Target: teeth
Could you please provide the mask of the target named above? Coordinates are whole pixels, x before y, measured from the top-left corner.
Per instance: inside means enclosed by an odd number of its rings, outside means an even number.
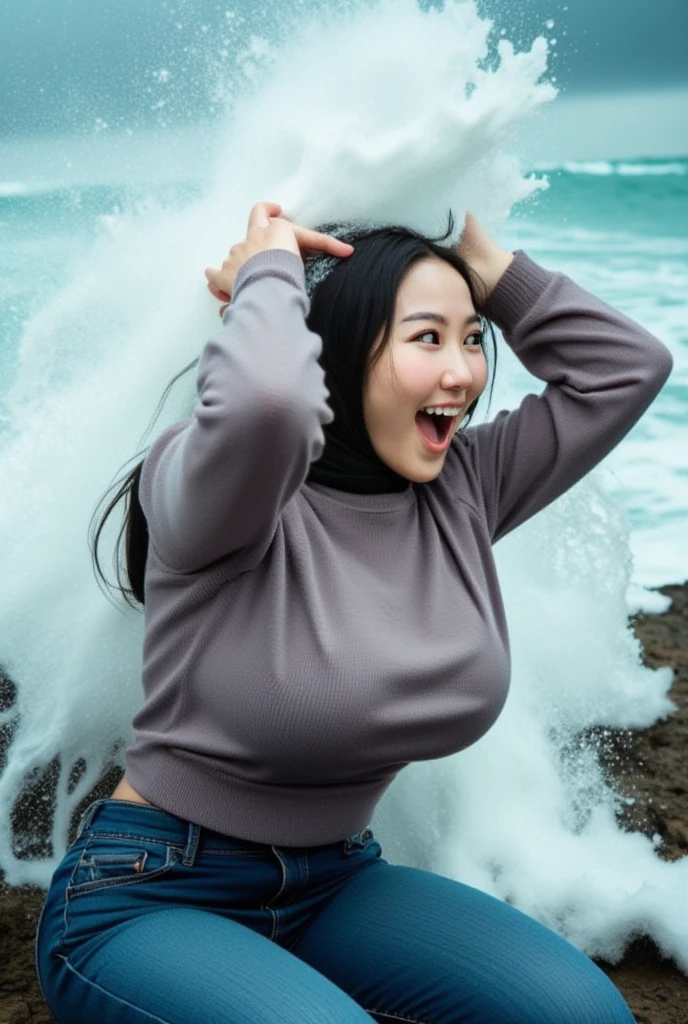
[[[420,411],[423,411],[431,414],[453,416],[458,415],[461,411],[461,407],[453,408],[449,407],[445,408],[439,407],[426,407]]]

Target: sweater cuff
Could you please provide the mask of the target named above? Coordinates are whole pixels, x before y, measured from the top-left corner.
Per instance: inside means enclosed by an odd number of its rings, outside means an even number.
[[[257,253],[249,258],[241,267],[235,279],[232,301],[236,298],[238,291],[251,279],[261,279],[265,277],[276,277],[289,280],[297,287],[305,293],[305,271],[302,259],[288,249],[268,249]]]
[[[496,285],[486,304],[486,315],[501,329],[507,329],[529,312],[553,277],[555,273],[545,269],[531,259],[524,251],[519,249],[514,252],[514,258]]]

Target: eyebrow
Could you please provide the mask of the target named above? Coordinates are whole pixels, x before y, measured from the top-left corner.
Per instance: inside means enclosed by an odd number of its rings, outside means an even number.
[[[449,320],[444,316],[438,313],[422,311],[411,314],[403,319],[402,323],[410,321],[422,320],[433,321],[441,324],[445,326],[449,326]],[[465,320],[462,326],[463,330],[473,323],[480,325],[480,321],[477,314],[470,314]]]

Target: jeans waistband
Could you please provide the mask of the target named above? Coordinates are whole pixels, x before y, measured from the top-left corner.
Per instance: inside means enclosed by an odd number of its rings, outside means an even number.
[[[193,866],[198,850],[238,851],[267,854],[274,848],[270,845],[219,833],[193,822],[186,821],[157,807],[136,802],[105,798],[94,801],[86,810],[79,821],[75,842],[85,834],[94,834],[111,836],[148,838],[173,845],[183,850],[182,863],[186,866]],[[363,847],[372,836],[371,830],[367,829],[350,837],[323,847],[310,848],[314,853],[316,849],[343,849],[347,852]]]

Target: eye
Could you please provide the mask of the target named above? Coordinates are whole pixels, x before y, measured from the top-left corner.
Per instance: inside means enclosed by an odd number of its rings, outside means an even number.
[[[412,340],[424,343],[422,339],[431,338],[433,342],[439,344],[440,342],[440,337],[438,332],[433,330],[428,330],[417,336]],[[483,331],[476,331],[467,337],[464,344],[469,344],[472,340],[473,344],[471,347],[476,345],[481,347],[483,342]]]
[[[425,338],[430,337],[434,339],[439,343],[439,336],[438,332],[432,330],[428,330],[417,336],[414,340],[419,341]]]

